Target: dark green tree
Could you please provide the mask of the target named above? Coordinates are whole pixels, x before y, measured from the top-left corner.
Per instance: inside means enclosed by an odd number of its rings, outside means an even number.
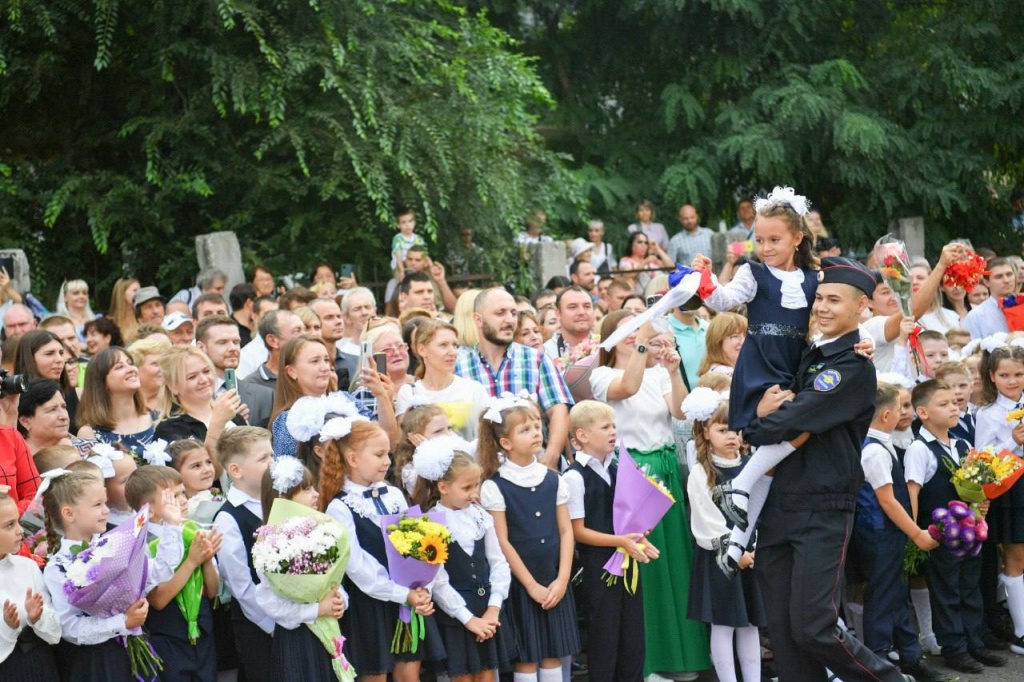
[[[932,251],[947,237],[970,237],[978,244],[1005,246],[1012,188],[1024,182],[1024,127],[1018,125],[1024,103],[1024,4],[997,0],[946,0],[926,3],[884,0],[470,0],[470,7],[487,7],[492,21],[522,40],[524,53],[540,59],[541,73],[559,105],[545,116],[542,129],[555,148],[572,154],[595,213],[623,225],[630,220],[635,202],[646,195],[660,203],[663,221],[675,227],[675,210],[683,201],[697,204],[707,224],[733,220],[736,198],[783,184],[796,186],[824,211],[826,224],[850,245],[867,246],[898,216],[924,215]]]
[[[193,236],[216,230],[235,230],[249,265],[262,261],[279,271],[307,269],[318,260],[360,263],[362,279],[386,278],[387,249],[397,206],[412,206],[426,235],[442,244],[462,226],[472,226],[489,254],[497,254],[533,206],[581,204],[573,178],[535,131],[537,111],[553,104],[528,59],[514,50],[510,38],[483,18],[443,0],[188,0],[121,3],[115,0],[0,0],[0,205],[0,241],[25,247],[51,296],[62,276],[78,276],[106,286],[125,269],[166,288],[186,285],[195,271]]]

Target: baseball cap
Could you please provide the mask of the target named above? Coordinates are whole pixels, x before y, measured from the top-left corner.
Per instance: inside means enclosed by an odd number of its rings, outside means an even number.
[[[193,320],[187,315],[181,312],[174,312],[164,317],[161,326],[165,331],[172,331],[187,323],[193,324]]]

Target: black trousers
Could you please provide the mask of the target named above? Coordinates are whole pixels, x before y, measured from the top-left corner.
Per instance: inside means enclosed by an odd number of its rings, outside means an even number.
[[[232,623],[236,647],[239,654],[239,671],[238,678],[239,682],[271,682],[271,663],[272,637],[255,624],[245,618],[240,607],[237,603],[232,603]]]
[[[770,530],[758,548],[755,568],[765,602],[776,667],[780,679],[789,682],[826,682],[828,669],[845,682],[869,681],[903,682],[904,676],[893,664],[875,654],[862,643],[839,628],[840,597],[845,578],[844,564],[853,524],[853,512],[829,511],[801,512],[783,511],[773,506],[766,506],[760,521],[761,527]]]
[[[901,662],[913,664],[922,658],[922,650],[910,616],[909,584],[902,579],[902,566],[905,547],[908,541],[907,536],[897,529],[889,528],[878,530],[857,527],[855,531],[855,543],[867,574],[863,616],[863,633],[858,633],[865,644],[878,655],[884,655],[884,651],[891,646],[899,653]]]
[[[933,630],[944,655],[954,654],[984,648],[983,637],[983,605],[980,583],[982,561],[980,557],[956,558],[945,547],[941,546],[930,552],[928,561],[924,562],[924,572],[928,586],[932,613]]]
[[[580,563],[583,568],[580,595],[582,600],[580,605],[587,623],[588,635],[586,649],[590,682],[642,682],[645,653],[645,641],[642,587],[639,582],[635,596],[626,592],[623,577],[610,587],[603,578],[604,552],[596,552],[580,547]]]

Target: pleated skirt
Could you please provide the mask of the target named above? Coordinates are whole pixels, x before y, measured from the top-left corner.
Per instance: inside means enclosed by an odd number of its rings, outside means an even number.
[[[58,680],[58,671],[56,665],[53,648],[37,636],[31,628],[25,628],[20,635],[14,648],[7,658],[0,662],[0,679],[4,682],[38,682],[44,680]]]
[[[472,674],[506,667],[514,658],[517,651],[511,622],[503,611],[499,616],[500,626],[493,637],[483,642],[476,642],[476,636],[458,621],[444,614],[439,614],[436,618],[445,647],[446,657],[444,668],[449,676]]]
[[[753,570],[740,570],[732,582],[716,567],[715,552],[696,547],[690,586],[688,613],[690,619],[710,624],[737,628],[750,626],[763,627],[767,625],[763,602]]]
[[[331,655],[310,628],[304,624],[292,630],[276,625],[271,652],[271,678],[277,682],[331,682],[337,679],[333,669]]]

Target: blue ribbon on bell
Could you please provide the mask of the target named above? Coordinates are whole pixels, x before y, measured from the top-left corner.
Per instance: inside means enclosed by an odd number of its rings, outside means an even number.
[[[697,271],[678,263],[677,262],[675,271],[670,272],[667,279],[671,290],[680,284],[684,277]],[[692,312],[697,310],[703,305],[703,301],[698,295],[694,295],[677,308],[682,312]]]

